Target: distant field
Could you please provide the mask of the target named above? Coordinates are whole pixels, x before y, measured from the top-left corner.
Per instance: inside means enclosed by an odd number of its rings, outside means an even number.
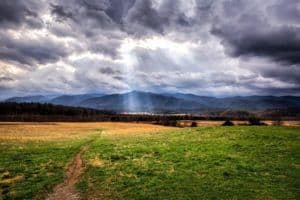
[[[51,194],[54,187],[63,181],[65,172],[69,170],[68,164],[84,145],[86,151],[82,151],[83,167],[82,173],[76,181],[75,187],[82,199],[300,199],[300,127],[276,127],[268,126],[260,127],[252,126],[181,128],[173,128],[144,124],[120,123],[0,123],[0,199],[42,199]]]

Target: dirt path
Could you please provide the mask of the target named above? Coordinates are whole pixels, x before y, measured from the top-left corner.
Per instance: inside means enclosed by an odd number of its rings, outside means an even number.
[[[60,184],[55,187],[53,193],[48,196],[47,200],[77,200],[81,199],[79,192],[75,190],[75,185],[79,180],[80,176],[83,171],[83,161],[82,156],[85,151],[86,151],[87,147],[85,145],[76,156],[75,156],[73,161],[69,164],[68,168],[64,182]]]

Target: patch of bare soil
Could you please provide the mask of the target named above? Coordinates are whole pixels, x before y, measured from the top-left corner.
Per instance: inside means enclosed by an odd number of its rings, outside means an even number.
[[[83,161],[82,156],[85,151],[86,151],[87,147],[83,147],[79,153],[75,156],[73,161],[69,164],[68,168],[64,182],[60,184],[55,187],[53,193],[48,196],[47,200],[80,200],[81,198],[80,193],[75,189],[75,185],[79,180],[80,176],[83,171]]]

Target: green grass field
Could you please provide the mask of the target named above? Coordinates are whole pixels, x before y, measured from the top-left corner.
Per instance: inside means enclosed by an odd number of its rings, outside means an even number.
[[[108,134],[97,129],[98,134],[75,140],[55,141],[0,141],[0,180],[2,199],[22,199],[43,198],[57,183],[62,182],[66,164],[79,150],[82,145],[87,144],[88,150],[83,154],[85,169],[76,187],[82,194],[83,199],[300,199],[300,127],[262,127],[237,126],[233,127],[207,127],[166,130],[149,134]]]
[[[220,127],[185,129],[176,132],[153,135],[148,137],[122,137],[116,138],[100,137],[91,144],[86,156],[87,161],[96,159],[101,160],[98,166],[88,165],[83,181],[80,185],[84,190],[88,187],[88,192],[97,195],[98,190],[100,196],[104,194],[108,197],[118,199],[300,199],[300,157],[299,128],[273,127],[244,127]]]

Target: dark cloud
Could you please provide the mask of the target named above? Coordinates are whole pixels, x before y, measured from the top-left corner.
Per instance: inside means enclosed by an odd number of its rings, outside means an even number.
[[[5,82],[12,81],[15,80],[9,77],[7,77],[1,76],[0,78],[0,82]]]
[[[120,39],[110,38],[110,36],[97,36],[96,38],[95,36],[95,41],[89,42],[91,43],[87,42],[89,48],[92,52],[104,54],[104,55],[109,56],[113,58],[117,58],[118,56],[118,50],[121,44]]]
[[[235,32],[233,27],[224,27],[220,29],[214,29],[212,33],[221,37],[223,40],[225,46],[228,46],[228,51],[230,55],[238,57],[239,56],[261,56],[270,58],[276,61],[283,62],[291,65],[300,63],[300,55],[299,57],[300,49],[300,28],[292,27],[283,27],[277,30],[273,30],[261,31],[261,29],[257,30],[240,30]]]
[[[59,1],[55,4],[51,4],[51,11],[54,16],[61,20],[70,18],[73,23],[67,25],[71,25],[73,30],[83,34],[87,37],[94,37],[98,35],[106,35],[107,32],[121,32],[137,37],[145,37],[151,35],[158,34],[160,35],[172,30],[180,29],[182,27],[189,27],[193,24],[195,24],[195,19],[192,19],[186,16],[184,12],[180,10],[181,5],[180,0],[165,0],[157,6],[154,6],[153,0],[125,0],[121,1],[117,0],[102,0],[98,1],[90,0],[77,1],[72,0],[68,1],[62,2]],[[56,33],[62,36],[61,30],[55,29]]]
[[[101,68],[99,69],[100,73],[110,75],[118,74],[122,73],[118,70],[115,70],[109,67],[103,67],[105,68]]]
[[[158,6],[153,6],[153,1],[149,0],[141,0],[136,2],[129,11],[127,15],[124,19],[126,25],[125,29],[128,33],[139,37],[144,35],[159,34],[166,34],[171,31],[175,30],[179,32],[182,31],[182,28],[190,27],[193,24],[195,24],[195,19],[192,19],[186,16],[184,12],[180,9],[183,3],[178,0],[165,0],[161,2]]]
[[[73,18],[73,13],[69,11],[66,10],[63,6],[52,4],[50,4],[51,8],[51,12],[53,16],[54,15],[56,16],[58,20],[65,20],[69,18],[73,19],[71,18]]]
[[[56,4],[51,4],[51,13],[62,23],[54,23],[51,27],[51,32],[60,37],[74,37],[77,41],[80,37],[81,43],[85,45],[86,51],[90,51],[96,53],[100,53],[113,58],[118,58],[118,49],[122,41],[126,35],[122,30],[123,12],[131,7],[129,5],[130,0],[120,2],[118,1],[107,1],[103,0],[99,1],[88,0],[76,1],[71,0],[69,1],[57,1]]]
[[[288,65],[300,64],[300,59],[299,55],[300,49],[300,29],[299,27],[300,21],[296,24],[289,24],[288,19],[297,18],[299,17],[299,12],[296,12],[297,8],[297,4],[296,1],[290,1],[282,3],[269,6],[264,10],[247,10],[249,5],[248,5],[242,1],[230,1],[223,4],[223,11],[229,18],[229,20],[225,20],[219,19],[219,23],[213,26],[211,33],[221,38],[227,52],[232,56],[237,57],[241,56],[252,57],[258,56],[262,57],[266,57]],[[266,11],[266,10],[271,9],[277,14],[283,16],[284,23],[280,22],[275,22]]]
[[[18,0],[1,0],[0,3],[0,24],[2,28],[4,28],[22,25],[23,23],[27,24],[31,27],[33,27],[38,28],[42,26],[42,22],[38,17],[38,13],[34,10],[36,9],[40,7],[40,6],[33,1],[31,0],[26,1]]]
[[[58,43],[48,38],[41,38],[38,40],[27,38],[21,38],[19,39],[11,38],[7,36],[1,35],[0,44],[1,42],[0,53],[0,59],[3,60],[12,61],[31,66],[35,66],[37,64],[45,64],[55,62],[59,60],[59,59],[68,55],[68,49],[62,43]]]
[[[124,18],[128,13],[128,12],[134,5],[136,1],[137,0],[125,0],[121,1],[117,0],[110,0],[110,4],[106,10],[105,11],[105,12],[115,23],[120,24],[122,25],[124,22]]]
[[[133,8],[131,9],[130,10],[127,17],[128,23],[136,24],[150,29],[156,32],[161,33],[163,32],[163,26],[164,20],[153,7],[152,2],[151,0],[139,0],[141,1],[136,1]],[[132,30],[133,33],[135,33],[135,30]]]
[[[277,68],[272,67],[264,68],[260,69],[261,74],[265,77],[268,77],[275,78],[282,81],[293,84],[300,85],[300,70],[296,69],[299,67],[297,66],[291,66],[289,67],[284,68],[282,67],[275,67]]]
[[[114,76],[113,78],[117,80],[122,81],[126,79],[122,76]]]
[[[87,9],[92,10],[99,11],[103,11],[107,9],[110,5],[110,1],[106,0],[82,0],[80,3],[86,7]]]

